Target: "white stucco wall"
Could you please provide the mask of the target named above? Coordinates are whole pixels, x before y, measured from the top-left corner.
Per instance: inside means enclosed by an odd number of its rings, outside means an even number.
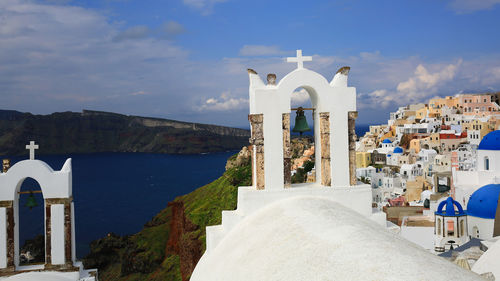
[[[477,153],[477,163],[478,171],[486,171],[485,168],[485,163],[484,158],[487,157],[489,158],[489,171],[496,171],[497,174],[500,174],[500,151],[488,150],[478,150]]]
[[[473,230],[475,225],[476,226],[477,226],[479,230],[479,236],[478,238],[485,240],[493,238],[494,223],[494,219],[487,219],[471,216],[469,214],[467,223],[468,225],[468,233],[471,237],[475,237],[475,234]]]
[[[190,280],[232,280],[408,280],[480,280],[481,277],[432,254],[392,233],[368,219],[332,200],[316,197],[303,196],[279,201],[269,205],[241,221],[210,254],[205,253],[195,268]]]
[[[39,160],[27,160],[21,161],[12,166],[6,173],[0,173],[0,201],[7,200],[14,200],[24,180],[28,177],[35,179],[39,184],[43,193],[44,199],[51,198],[68,198],[72,196],[72,183],[71,158],[68,158],[60,171],[55,171],[48,165],[44,162]]]
[[[74,213],[75,215],[74,206],[74,202],[71,202],[71,222],[72,242],[71,240],[72,246],[72,260],[74,264],[76,261],[76,244],[75,225],[75,220]]]
[[[412,242],[418,245],[427,250],[432,250],[434,247],[434,227],[417,227],[401,226],[400,235],[407,240]]]
[[[0,268],[6,268],[7,266],[7,225],[6,208],[0,208]]]
[[[347,86],[347,76],[343,79],[338,78],[336,82],[329,83],[322,75],[310,70],[302,68],[292,71],[287,75],[276,85],[265,85],[257,74],[249,73],[250,84],[249,93],[250,114],[263,114],[264,153],[265,185],[266,189],[284,189],[283,161],[282,113],[291,113],[291,94],[298,88],[303,88],[309,93],[312,105],[315,109],[314,120],[317,180],[321,174],[320,155],[321,148],[319,130],[319,112],[330,112],[330,140],[331,172],[332,186],[349,186],[348,129],[348,111],[356,111],[356,88]],[[335,76],[345,75],[339,73]]]
[[[64,204],[55,204],[51,206],[51,252],[52,264],[64,264],[65,260],[64,253],[65,255],[64,243],[65,239],[64,238]]]

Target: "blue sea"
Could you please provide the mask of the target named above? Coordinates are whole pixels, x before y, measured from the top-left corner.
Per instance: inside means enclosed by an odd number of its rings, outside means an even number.
[[[218,178],[224,171],[227,158],[233,155],[236,151],[229,152],[194,155],[179,155],[132,153],[110,153],[59,155],[42,155],[35,158],[46,162],[55,170],[60,170],[67,158],[72,158],[73,178],[73,192],[75,208],[77,255],[80,259],[89,252],[90,242],[112,232],[123,235],[136,233],[142,229],[144,224],[166,207],[168,202],[178,196],[183,195]],[[23,246],[24,241],[44,232],[43,198],[41,194],[34,193],[38,206],[30,209],[24,205],[31,194],[21,194],[20,199],[20,241]],[[23,183],[21,191],[40,190],[38,183],[28,177]],[[26,159],[26,157],[13,157],[12,163]]]
[[[122,235],[132,234],[141,230],[144,224],[153,217],[177,196],[183,195],[218,178],[224,172],[226,160],[238,151],[230,152],[193,155],[180,155],[133,153],[109,153],[58,155],[42,155],[35,158],[46,162],[55,170],[60,170],[67,158],[72,158],[73,178],[73,193],[75,208],[77,255],[80,259],[89,252],[90,242],[112,232]],[[20,199],[20,244],[23,245],[25,240],[44,233],[43,199],[41,193],[34,193],[38,206],[30,209],[24,205],[31,194],[21,194]],[[28,177],[23,183],[20,191],[40,190],[38,183]],[[357,134],[361,136],[369,129],[369,125],[358,125],[356,129]],[[28,157],[11,157],[12,165]]]

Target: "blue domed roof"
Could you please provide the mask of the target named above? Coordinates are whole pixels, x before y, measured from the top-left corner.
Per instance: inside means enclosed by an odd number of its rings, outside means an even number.
[[[393,153],[403,153],[403,149],[400,147],[396,147],[393,151]]]
[[[490,184],[482,187],[474,192],[471,196],[468,203],[467,208],[467,213],[472,216],[477,217],[488,219],[495,219],[496,210],[498,205],[498,200],[500,193],[500,184]]]
[[[491,132],[484,136],[482,140],[479,145],[478,149],[483,150],[500,150],[500,130],[496,130],[496,131]]]
[[[383,140],[382,143],[388,144],[392,143],[391,140],[390,140],[386,138],[386,139]]]
[[[462,207],[460,203],[454,200],[453,199],[452,197],[448,197],[448,198],[440,203],[436,212],[435,213],[436,215],[447,216],[462,216],[466,214]],[[456,206],[458,210],[459,211],[455,211],[455,207],[453,206]],[[444,211],[443,207],[446,207]]]

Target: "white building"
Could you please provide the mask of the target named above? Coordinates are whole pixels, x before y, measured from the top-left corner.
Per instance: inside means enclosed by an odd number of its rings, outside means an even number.
[[[396,147],[391,151],[386,154],[386,164],[392,166],[399,166],[399,157],[403,155],[403,149],[400,147]]]
[[[456,201],[451,197],[449,197],[445,200],[441,201],[435,213],[435,231],[434,246],[436,252],[443,252],[453,247],[454,248],[458,247],[469,241],[467,227],[467,215],[464,211],[460,203]]]
[[[367,166],[369,167],[357,168],[356,170],[356,174],[357,178],[362,178],[360,177],[369,178],[371,179],[376,172],[376,168],[375,168],[371,166]]]
[[[439,154],[441,155],[436,155],[434,158],[434,162],[432,168],[432,172],[438,173],[449,172],[451,171],[451,160],[449,154],[443,155]]]
[[[403,164],[400,168],[400,173],[403,178],[408,181],[414,181],[417,176],[422,176],[423,171],[421,166],[417,163],[413,164]]]
[[[500,184],[489,184],[480,188],[473,193],[467,203],[468,227],[469,236],[485,240],[494,238],[494,229],[495,219],[500,219],[500,218],[496,218],[496,213],[499,201],[500,191]]]
[[[466,205],[470,197],[474,191],[483,186],[490,184],[500,183],[500,130],[490,132],[490,133],[483,137],[483,139],[479,145],[476,154],[476,164],[477,162],[476,170],[462,171],[455,169],[452,170],[453,174],[453,182],[455,190],[455,199],[463,205]]]
[[[417,161],[424,163],[430,163],[434,162],[435,156],[436,158],[437,152],[433,149],[421,149],[418,155]]]
[[[468,171],[475,170],[476,168],[476,160],[477,156],[476,155],[477,151],[476,147],[478,146],[473,146],[469,144],[463,144],[458,147],[459,148],[453,152],[457,152],[457,163],[451,163],[453,168],[453,164],[457,165],[457,170],[462,171]]]
[[[67,159],[60,171],[54,171],[47,163],[35,159],[35,149],[39,148],[32,140],[30,144],[25,147],[30,150],[30,159],[18,162],[4,173],[0,173],[0,223],[0,271],[8,272],[15,275],[5,280],[79,280],[94,281],[97,270],[84,270],[82,263],[76,260],[75,219],[72,186],[72,171],[71,158]],[[19,194],[22,183],[28,176],[39,183],[44,200],[45,220],[45,264],[23,266],[20,265],[19,224]]]

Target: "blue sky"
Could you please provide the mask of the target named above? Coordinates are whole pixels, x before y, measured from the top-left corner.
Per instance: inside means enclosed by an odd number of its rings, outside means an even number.
[[[305,55],[313,55],[313,61],[305,63],[305,67],[319,72],[329,80],[337,69],[345,65],[351,66],[349,85],[358,88],[358,123],[382,123],[398,106],[424,101],[435,96],[451,95],[462,92],[491,91],[500,90],[500,0],[398,1],[307,1],[175,0],[99,0],[1,0],[0,5],[0,93],[2,108],[43,114],[59,111],[90,109],[243,127],[248,125],[248,83],[246,69],[253,68],[264,78],[267,73],[276,73],[279,79],[295,68],[284,61],[284,57],[293,56],[296,49],[302,49]],[[305,103],[307,96],[298,90],[294,103]]]

